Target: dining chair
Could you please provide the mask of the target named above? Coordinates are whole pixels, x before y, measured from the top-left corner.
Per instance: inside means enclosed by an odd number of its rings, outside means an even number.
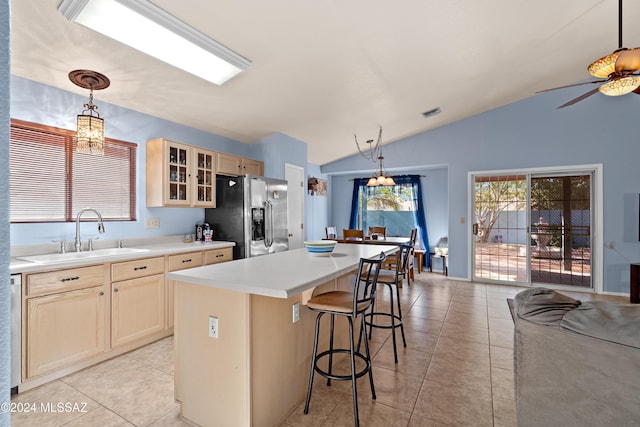
[[[343,238],[346,240],[364,240],[364,232],[363,230],[355,229],[343,229]]]
[[[413,228],[410,233],[409,242],[411,246],[408,256],[409,257],[406,269],[404,269],[403,280],[406,276],[407,281],[407,285],[411,286],[411,280],[415,281],[414,259],[415,255],[415,245],[417,238],[417,228]],[[398,260],[397,254],[393,254],[388,256],[383,267],[386,270],[395,270]],[[399,284],[400,289],[402,286],[402,280]]]
[[[337,234],[336,227],[330,226],[326,227],[325,228],[326,238],[329,239],[335,239],[337,238]]]
[[[386,231],[386,227],[380,226],[370,226],[369,229],[369,236],[371,236],[375,234],[384,236],[383,237],[385,240],[387,236]]]

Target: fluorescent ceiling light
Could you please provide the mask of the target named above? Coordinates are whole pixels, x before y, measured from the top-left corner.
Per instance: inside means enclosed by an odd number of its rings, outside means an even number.
[[[162,9],[145,0],[63,0],[57,10],[68,19],[109,37],[174,66],[206,80],[219,85],[248,68],[251,62],[171,15]]]

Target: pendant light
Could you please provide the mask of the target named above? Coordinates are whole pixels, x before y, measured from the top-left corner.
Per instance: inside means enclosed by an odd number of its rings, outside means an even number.
[[[360,147],[355,134],[354,135],[357,148],[361,155],[366,159],[376,162],[376,158],[379,164],[379,168],[369,180],[366,185],[369,186],[377,186],[381,185],[386,186],[392,186],[396,185],[394,179],[386,175],[383,165],[384,156],[382,154],[382,128],[380,127],[377,141],[374,146],[373,140],[367,140],[366,142],[369,146],[368,150],[363,151]]]
[[[383,163],[384,157],[380,149],[380,154],[378,158],[379,164],[379,168],[373,176],[369,180],[366,185],[369,186],[377,186],[381,185],[384,186],[395,186],[396,184],[392,177],[387,175],[384,170]]]
[[[77,141],[76,152],[81,153],[95,155],[104,155],[104,122],[97,111],[98,107],[93,102],[93,91],[107,88],[110,84],[110,80],[102,74],[91,70],[74,70],[69,73],[69,79],[78,86],[90,90],[89,103],[84,104],[85,109],[77,117]]]

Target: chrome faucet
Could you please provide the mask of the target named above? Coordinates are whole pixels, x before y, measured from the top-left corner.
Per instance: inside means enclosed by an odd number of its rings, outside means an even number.
[[[80,253],[81,249],[80,226],[80,219],[82,214],[87,211],[91,211],[95,213],[98,217],[98,232],[102,234],[105,231],[101,214],[97,210],[93,208],[86,208],[79,211],[76,218],[76,223],[75,246],[75,251]]]

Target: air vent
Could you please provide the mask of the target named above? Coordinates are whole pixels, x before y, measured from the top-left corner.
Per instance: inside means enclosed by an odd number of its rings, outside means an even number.
[[[423,112],[422,114],[425,118],[439,114],[441,111],[440,107],[435,107],[437,108]]]

